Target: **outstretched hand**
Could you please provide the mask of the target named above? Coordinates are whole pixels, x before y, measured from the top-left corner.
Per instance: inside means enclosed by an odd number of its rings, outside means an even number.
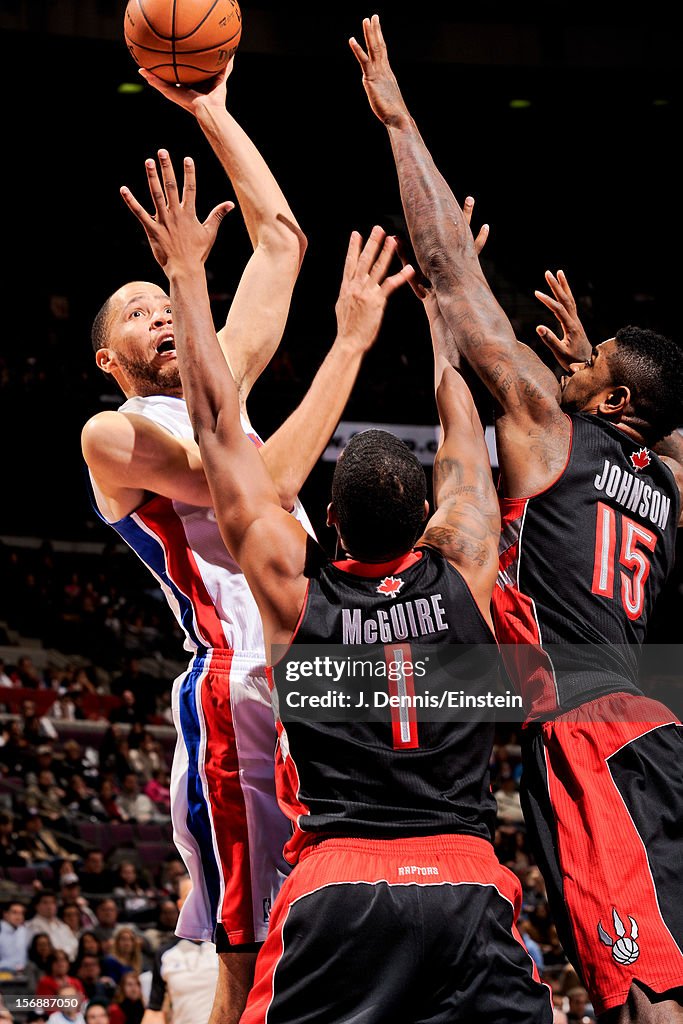
[[[387,236],[381,227],[375,226],[364,248],[361,235],[356,230],[352,233],[347,253],[340,293],[335,307],[338,328],[337,337],[351,341],[365,351],[374,343],[379,331],[389,296],[414,276],[415,272],[411,265],[407,263],[399,273],[387,276],[391,262],[397,250],[397,242],[393,236]]]
[[[150,191],[155,209],[155,216],[149,214],[125,185],[120,190],[123,200],[142,225],[156,259],[169,277],[173,271],[183,267],[195,267],[197,263],[204,263],[214,244],[220,223],[235,205],[230,201],[221,203],[214,208],[203,223],[197,219],[195,207],[196,185],[195,167],[192,158],[186,157],[184,161],[184,182],[182,200],[180,196],[174,171],[168,152],[162,149],[157,152],[161,171],[161,181],[154,160],[146,159],[145,165]]]
[[[410,117],[395,76],[389,63],[386,44],[384,40],[378,15],[363,19],[363,30],[367,53],[354,37],[349,40],[349,44],[363,71],[363,84],[373,111],[382,122],[389,126],[398,126]]]
[[[169,83],[146,69],[140,68],[138,72],[145,82],[168,99],[191,113],[196,114],[199,107],[204,106],[215,106],[221,109],[226,106],[227,81],[234,68],[234,55],[219,73],[207,81],[198,83],[192,86]]]
[[[583,363],[591,357],[592,346],[579,319],[575,300],[564,272],[560,269],[555,277],[549,270],[545,274],[545,279],[552,292],[552,296],[538,290],[534,294],[556,317],[562,329],[562,339],[546,326],[539,325],[536,329],[538,335],[550,349],[563,369],[574,371],[577,364]]]

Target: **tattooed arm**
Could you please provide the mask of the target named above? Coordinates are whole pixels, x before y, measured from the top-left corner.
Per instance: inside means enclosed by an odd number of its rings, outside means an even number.
[[[435,391],[441,426],[441,440],[434,464],[434,502],[436,510],[419,542],[439,550],[459,571],[465,579],[486,621],[491,625],[489,606],[498,568],[498,545],[500,533],[500,513],[482,426],[470,392],[462,378],[443,355],[435,355]]]
[[[559,408],[559,386],[554,374],[531,349],[517,341],[509,320],[495,298],[482,271],[469,225],[453,194],[436,167],[405,104],[389,62],[378,16],[363,22],[367,54],[354,38],[349,42],[363,70],[363,82],[373,110],[388,129],[399,180],[404,212],[419,268],[435,289],[439,307],[460,351],[490,391],[500,408],[496,431],[507,496],[521,496],[544,489],[555,479],[565,462],[570,444],[570,424]]]

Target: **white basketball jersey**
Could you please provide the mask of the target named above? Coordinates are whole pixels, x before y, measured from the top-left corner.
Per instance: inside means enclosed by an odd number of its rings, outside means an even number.
[[[242,652],[252,652],[263,658],[264,644],[260,615],[244,576],[222,541],[213,508],[198,507],[160,496],[155,497],[118,522],[108,522],[144,562],[158,581],[177,620],[185,634],[185,649],[194,654],[211,648],[228,648]],[[159,395],[129,398],[120,408],[121,412],[145,416],[177,437],[192,440],[194,434],[184,398]],[[313,538],[315,533],[298,499],[293,514]],[[263,444],[246,417],[241,417],[245,434],[259,447]]]

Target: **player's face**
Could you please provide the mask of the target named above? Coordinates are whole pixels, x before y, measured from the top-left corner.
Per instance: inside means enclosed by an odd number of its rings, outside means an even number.
[[[609,357],[615,346],[615,339],[610,339],[594,347],[590,358],[583,363],[574,373],[561,378],[561,408],[567,412],[595,411],[602,400],[606,397],[613,385]]]
[[[120,289],[113,297],[108,326],[108,348],[114,353],[117,364],[138,395],[152,394],[178,393],[181,387],[175,347],[172,312],[168,295],[157,286],[143,282],[131,282]]]

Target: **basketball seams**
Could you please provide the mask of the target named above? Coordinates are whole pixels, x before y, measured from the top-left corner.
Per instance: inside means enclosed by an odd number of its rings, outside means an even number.
[[[214,0],[202,17],[193,27],[190,31],[180,35],[175,33],[177,10],[177,0],[173,0],[172,19],[172,29],[171,34],[165,34],[158,29],[145,11],[145,0],[137,0],[137,6],[146,24],[152,33],[160,40],[174,44],[188,39],[202,28],[221,0]],[[228,40],[233,38],[241,29],[241,22],[233,5],[230,13],[233,18],[237,18],[238,28]],[[223,45],[217,41],[216,47]]]
[[[124,34],[126,43],[135,63],[169,82],[190,85],[207,80],[220,72],[237,48],[242,34],[242,18],[238,0],[129,0],[124,21]],[[223,37],[216,40],[215,35],[220,33]]]
[[[225,40],[218,41],[208,52],[204,47],[191,50],[183,50],[178,53],[178,57],[182,57],[204,52],[211,53],[214,49],[218,49],[224,47],[234,39],[238,32],[235,32],[232,36]],[[174,51],[166,49],[159,49],[137,41],[129,35],[128,38],[129,43],[135,46],[139,49],[151,53],[159,53],[170,57]]]

